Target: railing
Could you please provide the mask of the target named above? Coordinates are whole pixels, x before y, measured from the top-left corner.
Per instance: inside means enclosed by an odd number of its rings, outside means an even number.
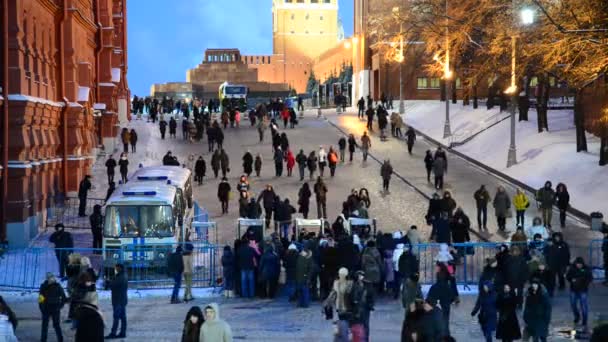
[[[79,210],[80,200],[76,197],[68,197],[54,201],[48,209],[47,214],[46,223],[47,227],[52,227],[58,223],[62,223],[67,228],[79,228],[90,229],[90,222],[89,217],[93,212],[93,207],[96,205],[104,205],[105,201],[104,199],[96,198],[87,198],[85,206],[85,216],[81,217],[79,215]]]
[[[96,249],[78,248],[60,251],[50,248],[31,248],[7,251],[0,260],[0,289],[11,290],[36,290],[44,280],[47,272],[59,274],[58,256],[66,258],[69,253],[87,257],[91,260],[93,268],[97,270],[102,278],[117,263],[123,263],[128,271],[129,287],[136,289],[169,288],[173,287],[173,278],[167,272],[167,261],[171,252],[175,250],[175,245],[156,244],[128,245],[118,249]],[[476,284],[483,270],[487,258],[494,257],[502,243],[465,243],[451,245],[458,251],[459,259],[455,266],[455,277],[458,284],[467,286]],[[215,245],[203,243],[193,243],[193,287],[213,287],[221,285],[222,272],[220,260],[222,248]],[[415,245],[412,249],[419,259],[420,284],[431,284],[435,282],[436,272],[436,259],[441,244],[431,243]],[[594,274],[596,279],[603,279],[605,274],[599,269],[603,268],[602,240],[593,240],[587,248],[576,250],[571,247],[571,255],[590,255],[587,264],[595,270]],[[523,244],[519,248],[525,250],[527,245]]]

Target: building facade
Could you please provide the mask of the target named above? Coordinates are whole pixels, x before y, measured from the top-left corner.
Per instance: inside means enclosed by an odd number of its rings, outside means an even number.
[[[48,208],[66,195],[76,195],[80,180],[89,172],[99,150],[104,149],[112,151],[118,123],[128,120],[127,104],[130,96],[127,81],[126,0],[31,0],[27,1],[2,1],[2,18],[8,18],[2,37],[1,48],[7,59],[2,62],[3,109],[8,118],[8,125],[3,127],[3,133],[9,138],[3,141],[3,185],[1,241],[7,240],[11,246],[24,246],[45,222]]]

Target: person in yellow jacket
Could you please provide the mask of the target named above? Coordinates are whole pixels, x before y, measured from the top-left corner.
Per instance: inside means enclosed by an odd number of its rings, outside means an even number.
[[[517,193],[513,198],[513,202],[516,212],[516,222],[518,226],[524,226],[524,222],[525,212],[528,207],[529,207],[530,203],[526,195],[521,189],[517,189]]]

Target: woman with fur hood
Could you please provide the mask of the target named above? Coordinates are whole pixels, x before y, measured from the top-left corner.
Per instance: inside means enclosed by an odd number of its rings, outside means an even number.
[[[189,310],[184,321],[184,325],[183,330],[181,342],[198,342],[201,340],[199,338],[201,327],[205,321],[202,311],[199,306],[192,306]]]

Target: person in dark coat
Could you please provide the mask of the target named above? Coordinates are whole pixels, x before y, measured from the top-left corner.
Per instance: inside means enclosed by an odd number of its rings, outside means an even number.
[[[254,259],[256,254],[255,250],[249,244],[249,242],[245,237],[237,251],[236,260],[238,267],[240,271],[241,296],[245,298],[253,298],[255,290],[255,281],[254,277],[255,263]]]
[[[160,118],[162,119],[159,122],[159,128],[161,136],[161,139],[164,140],[165,138],[166,131],[168,123],[163,119],[165,118]]]
[[[265,212],[265,221],[267,229],[270,228],[270,224],[272,217],[275,200],[277,196],[271,184],[267,184],[265,189],[261,192],[257,200],[259,204],[261,201]]]
[[[78,212],[80,217],[85,217],[86,215],[85,210],[86,212],[86,205],[88,192],[92,187],[91,180],[90,182],[91,176],[89,175],[85,175],[84,179],[80,182],[78,191],[79,203],[79,210]]]
[[[390,180],[393,173],[393,168],[391,164],[390,165],[390,160],[385,160],[381,167],[380,171],[383,182],[383,189],[385,192],[389,192],[389,190]]]
[[[167,268],[169,275],[174,279],[174,284],[171,299],[171,304],[177,304],[181,302],[179,299],[179,291],[181,286],[182,276],[184,269],[184,265],[182,251],[182,246],[178,245],[175,251],[169,255],[167,264]]]
[[[353,134],[350,134],[348,138],[348,142],[349,158],[349,162],[351,162],[352,164],[353,159],[353,155],[357,146],[357,143],[355,138]]]
[[[317,167],[317,158],[315,154],[315,151],[311,151],[307,159],[307,165],[309,172],[309,176],[311,180],[312,180]]]
[[[349,273],[353,273],[360,268],[360,264],[359,251],[358,247],[354,244],[352,238],[347,236],[342,239],[338,240],[337,248],[338,250],[338,268],[344,267],[348,269]]]
[[[308,158],[307,157],[302,149],[301,148],[295,159],[297,164],[298,164],[298,168],[300,177],[300,182],[304,180],[306,165],[307,167],[307,162]]]
[[[275,176],[279,178],[282,174],[283,170],[283,161],[285,156],[283,151],[280,146],[275,149],[275,151],[273,157],[274,162],[275,166]]]
[[[123,184],[126,184],[128,180],[127,178],[128,172],[128,168],[129,162],[126,154],[122,153],[120,158],[118,162],[119,166],[119,170],[121,175],[121,180]]]
[[[566,217],[566,212],[569,206],[570,197],[566,185],[562,183],[559,183],[556,188],[555,196],[556,198],[556,203],[559,210],[559,214],[560,224],[563,229],[565,227]]]
[[[373,292],[374,292],[370,285],[366,280],[364,271],[357,271],[355,280],[353,283],[350,296],[351,298],[352,311],[351,326],[359,324],[363,326],[364,332],[363,340],[367,341],[371,340],[370,333],[370,313],[374,310],[375,302]]]
[[[138,139],[138,137],[136,131],[133,129],[131,129],[130,136],[130,138],[131,152],[134,153],[136,152],[136,147]]]
[[[424,160],[426,170],[427,174],[427,182],[430,183],[431,181],[431,173],[433,169],[434,161],[434,159],[431,151],[427,149],[426,154]]]
[[[493,205],[495,209],[495,214],[497,219],[498,227],[500,231],[506,231],[506,219],[509,215],[511,205],[511,201],[503,186],[498,186],[496,194],[493,200]]]
[[[221,157],[219,149],[213,153],[211,160],[211,167],[214,173],[215,178],[217,178],[219,174],[220,165],[220,161]]]
[[[570,263],[570,252],[569,245],[564,241],[561,233],[555,232],[550,240],[548,240],[544,250],[545,256],[545,260],[547,261],[547,265],[557,276],[559,283],[559,290],[563,290],[565,287],[565,278],[566,271]]]
[[[507,263],[503,266],[505,270],[501,270],[504,275],[505,280],[505,284],[509,284],[512,289],[514,290],[516,295],[520,297],[520,302],[523,302],[524,286],[529,277],[529,269],[524,255],[521,254],[521,249],[511,246]]]
[[[265,250],[260,260],[259,273],[261,280],[263,284],[264,293],[265,297],[270,298],[274,298],[276,294],[279,276],[280,274],[280,260],[277,254],[274,250],[274,247],[270,247]]]
[[[222,270],[223,274],[224,296],[228,297],[228,298],[232,297],[235,290],[236,262],[234,254],[231,249],[227,244],[223,249],[223,253],[221,259]]]
[[[39,308],[42,314],[42,321],[41,342],[47,342],[48,326],[49,320],[52,319],[53,327],[55,331],[58,341],[63,341],[63,336],[61,328],[61,310],[67,300],[63,287],[57,281],[54,275],[49,272],[46,276],[46,280],[41,285],[39,291]],[[13,317],[9,316],[9,320],[13,321],[14,319],[13,329],[16,328],[16,318],[13,313]]]
[[[487,205],[490,199],[490,196],[484,185],[480,185],[482,186],[474,193],[474,197],[476,204],[477,211],[477,215],[478,229],[481,230],[482,228],[487,231]]]
[[[416,140],[416,133],[414,129],[410,126],[406,132],[405,134],[406,136],[407,142],[407,146],[408,152],[411,156],[413,148],[413,147]]]
[[[176,120],[172,117],[171,116],[169,123],[169,131],[170,137],[175,138],[176,138],[176,134],[177,124]]]
[[[228,155],[223,148],[220,147],[220,168],[222,172],[222,177],[227,177],[227,173],[230,172],[229,160],[229,156]]]
[[[552,183],[549,181],[547,181],[544,187],[538,190],[536,194],[536,199],[539,204],[542,215],[543,225],[549,229],[551,228],[552,212],[553,206],[555,203],[556,195],[555,197],[555,192],[552,188]]]
[[[50,236],[49,241],[55,245],[55,254],[58,261],[59,267],[60,278],[65,280],[65,272],[68,262],[68,257],[72,252],[70,249],[74,248],[74,245],[71,233],[65,231],[65,226],[61,223],[55,224],[55,232]]]
[[[242,158],[243,164],[243,171],[247,176],[248,177],[250,176],[253,170],[253,165],[254,159],[252,155],[249,151],[247,151]]]
[[[123,264],[117,264],[115,267],[115,275],[114,279],[108,282],[107,286],[111,291],[111,299],[113,310],[113,322],[110,334],[105,339],[120,338],[125,338],[126,336],[127,322],[126,307],[128,303],[128,297],[127,293],[128,289],[128,283]],[[120,321],[120,332],[117,336],[116,334],[118,327]]]
[[[440,145],[435,152],[434,156],[433,157],[435,160],[439,158],[443,159],[445,162],[445,173],[447,173],[448,167],[447,155],[446,153]]]
[[[289,235],[290,229],[292,222],[292,216],[296,211],[294,207],[290,203],[289,199],[286,198],[283,202],[279,202],[279,197],[276,197],[275,205],[273,210],[275,214],[275,223],[279,228],[282,238],[289,239]]]
[[[470,241],[469,228],[470,230],[470,221],[468,217],[459,206],[456,210],[454,215],[450,221],[450,227],[452,238],[452,242],[457,243],[465,243]],[[466,253],[465,248],[466,247],[458,246],[456,248],[460,257],[464,257]]]
[[[530,278],[537,280],[540,284],[544,286],[547,291],[549,296],[552,298],[554,294],[555,284],[555,273],[551,270],[542,262],[537,264],[537,268],[532,274]]]
[[[246,209],[246,217],[249,219],[258,219],[261,217],[262,213],[262,209],[260,205],[256,200],[256,199],[252,197],[249,202]]]
[[[258,153],[255,158],[254,165],[255,172],[257,177],[259,177],[261,172],[262,166],[262,160],[260,155]]]
[[[481,289],[478,296],[474,307],[470,315],[475,317],[478,313],[478,320],[481,326],[482,331],[485,338],[486,342],[491,342],[493,339],[493,334],[497,327],[498,316],[496,303],[497,299],[496,294],[491,283],[485,283]]]
[[[338,273],[338,252],[333,239],[329,239],[322,243],[319,248],[320,284],[321,298],[326,298],[332,289],[335,278]]]
[[[201,157],[200,155],[195,164],[194,170],[195,174],[194,180],[200,185],[202,185],[204,176],[205,176],[206,172],[206,165],[205,161],[202,156]]]
[[[200,329],[205,321],[204,316],[200,307],[198,306],[193,306],[188,311],[184,321],[184,325],[182,335],[181,342],[200,342]]]
[[[296,285],[296,271],[298,255],[298,251],[296,245],[292,243],[288,247],[283,259],[283,264],[285,268],[286,282],[285,286],[288,298],[290,302],[295,301]]]
[[[76,315],[78,316],[78,322],[75,335],[75,342],[104,342],[104,324],[103,317],[97,306],[91,303],[80,303],[76,311]]]
[[[221,181],[218,186],[217,197],[218,195],[218,200],[220,201],[222,209],[222,214],[227,214],[228,212],[229,204],[229,200],[231,189],[231,187],[226,177],[223,177]]]
[[[345,158],[345,153],[347,142],[345,137],[343,136],[339,138],[338,145],[340,162],[343,163]]]
[[[578,324],[581,319],[582,314],[582,327],[586,330],[588,321],[588,289],[593,280],[591,269],[586,265],[582,257],[577,257],[573,263],[569,268],[566,277],[570,285],[570,301],[571,307],[574,317],[574,323]],[[581,311],[579,312],[579,305]]]
[[[453,283],[454,279],[449,274],[446,268],[444,267],[439,270],[435,284],[432,285],[428,292],[426,300],[434,306],[440,304],[443,317],[444,332],[449,335],[450,310],[452,303],[456,301],[459,295],[454,291],[455,287]]]
[[[113,155],[110,155],[105,164],[107,170],[108,184],[112,183],[114,180],[115,170],[116,165],[117,167],[117,163],[116,161],[113,157]]]
[[[444,243],[451,244],[451,237],[450,226],[447,212],[442,212],[439,217],[434,220],[432,225],[431,240],[433,240],[437,243]]]
[[[103,221],[103,217],[101,211],[101,205],[97,204],[93,208],[93,212],[89,219],[90,221],[91,230],[93,238],[93,249],[102,249],[102,241]],[[94,253],[99,253],[101,252],[96,250]]]
[[[431,225],[440,215],[442,211],[442,199],[440,198],[438,193],[434,193],[429,201],[429,205],[427,211],[427,213],[425,217],[427,224]]]
[[[107,202],[112,195],[114,191],[116,188],[115,182],[111,182],[107,190],[106,195],[104,202]]]
[[[517,309],[522,303],[520,294],[514,293],[514,290],[507,284],[505,284],[502,291],[499,292],[496,301],[496,307],[499,316],[498,319],[496,333],[496,338],[505,342],[509,342],[521,339],[521,331],[517,314]]]
[[[448,218],[449,219],[451,219],[453,215],[454,211],[457,207],[457,203],[456,202],[452,197],[450,192],[448,191],[444,191],[443,197],[441,203],[441,208],[442,212],[447,212]]]
[[[300,189],[298,193],[298,203],[299,207],[298,212],[302,214],[305,219],[308,219],[308,216],[310,204],[310,198],[312,194],[309,186],[307,182],[305,182]]]
[[[543,290],[538,281],[532,280],[526,295],[524,311],[523,312],[523,319],[525,323],[525,328],[534,342],[540,341],[543,342],[547,342],[548,330],[551,319],[552,311],[551,302],[547,294],[543,292]]]

